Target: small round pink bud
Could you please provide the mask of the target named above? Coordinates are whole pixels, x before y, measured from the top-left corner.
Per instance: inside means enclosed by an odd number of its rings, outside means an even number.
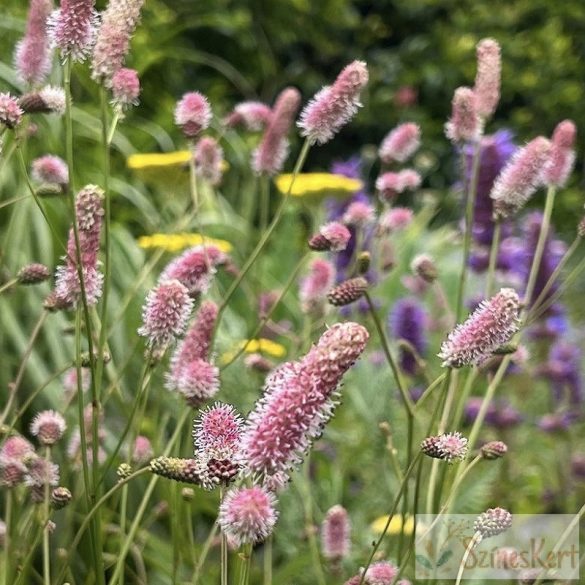
[[[489,460],[498,459],[502,457],[507,453],[508,449],[507,445],[501,441],[490,441],[481,447],[481,454],[483,458]]]
[[[411,263],[411,268],[414,273],[428,283],[432,283],[438,278],[438,271],[434,260],[428,255],[421,254],[416,256]]]
[[[344,306],[353,303],[364,295],[368,287],[368,283],[366,279],[362,277],[357,277],[345,281],[333,288],[327,295],[328,302],[335,306]]]
[[[393,129],[384,139],[379,150],[379,156],[383,163],[388,164],[395,162],[403,163],[408,159],[417,151],[420,146],[420,128],[417,124],[411,123],[404,123]]]
[[[17,277],[19,284],[26,285],[32,285],[40,283],[50,278],[51,274],[49,270],[44,264],[34,263],[25,266],[20,269],[17,274]]]
[[[397,207],[393,207],[382,214],[379,219],[378,224],[378,231],[379,235],[387,234],[396,231],[402,230],[409,226],[413,219],[413,212],[410,208]]]
[[[360,201],[355,201],[348,206],[343,216],[343,221],[348,225],[359,227],[363,227],[374,221],[375,217],[375,212],[373,207],[368,203]]]
[[[127,68],[120,68],[113,76],[111,82],[111,87],[114,103],[118,105],[122,108],[127,108],[133,105],[137,105],[140,92],[140,83],[138,75],[135,70]]]
[[[68,505],[72,499],[72,495],[69,489],[62,486],[58,486],[52,490],[51,495],[51,504],[54,509],[58,510],[62,509]]]
[[[62,437],[66,429],[66,424],[62,415],[52,410],[49,410],[40,412],[36,415],[31,424],[30,430],[32,435],[37,437],[40,443],[44,445],[53,445]]]
[[[331,222],[321,227],[319,233],[313,236],[309,241],[309,248],[316,251],[332,251],[336,252],[345,250],[352,234],[346,226],[338,222]]]
[[[0,93],[0,123],[11,129],[17,126],[20,122],[24,111],[21,108],[17,99],[8,93]]]
[[[193,138],[198,135],[201,131],[207,129],[211,121],[212,115],[208,100],[205,96],[198,92],[190,92],[185,94],[177,104],[175,110],[175,122],[181,129],[186,138]]]
[[[501,53],[499,44],[493,39],[488,38],[480,41],[477,46],[477,72],[475,80],[474,91],[476,98],[477,110],[478,114],[484,118],[488,118],[492,116],[498,104],[500,97],[501,71]]]
[[[477,540],[478,542],[485,538],[496,536],[504,532],[512,526],[512,514],[503,508],[491,508],[477,517],[474,523],[474,530],[478,536]]]
[[[67,185],[69,181],[69,174],[67,164],[60,157],[51,155],[46,155],[33,160],[31,167],[31,174],[33,179],[40,183],[46,183],[58,185],[62,187]]]
[[[477,108],[477,103],[476,96],[473,90],[466,87],[461,87],[456,90],[452,102],[452,115],[445,127],[445,134],[452,142],[457,143],[476,140],[479,136],[481,131],[481,122]]]
[[[215,139],[207,136],[200,139],[197,143],[194,154],[196,167],[198,174],[212,186],[216,186],[221,182],[222,174],[223,151]]]
[[[350,552],[350,535],[351,527],[347,511],[341,505],[336,505],[329,509],[321,526],[321,548],[323,556],[329,560],[337,561],[348,556]]]
[[[386,172],[379,176],[376,181],[376,189],[379,193],[380,198],[383,202],[392,203],[398,194],[408,191],[413,191],[419,188],[422,182],[422,179],[419,173],[411,169],[405,169],[398,172]]]

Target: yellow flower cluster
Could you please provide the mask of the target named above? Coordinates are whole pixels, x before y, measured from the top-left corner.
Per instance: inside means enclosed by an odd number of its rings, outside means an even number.
[[[346,177],[342,175],[327,173],[302,173],[297,175],[292,187],[291,196],[296,197],[310,197],[319,198],[331,196],[344,197],[348,197],[360,190],[364,186],[360,180]],[[293,174],[281,174],[275,178],[275,183],[277,188],[282,194],[286,194],[293,178]]]
[[[401,514],[395,514],[392,518],[386,534],[391,535],[399,535],[403,529],[405,535],[412,535],[414,528],[414,518],[411,516],[407,516],[403,523],[403,518]],[[387,514],[379,517],[371,523],[371,527],[372,531],[377,534],[381,534],[385,527],[389,517]]]
[[[192,155],[189,150],[176,151],[165,153],[138,153],[128,156],[127,163],[128,168],[135,170],[148,169],[163,167],[176,166],[181,167],[188,164]]]
[[[261,353],[273,357],[280,358],[286,356],[286,348],[281,344],[272,340],[264,338],[257,339],[244,340],[237,344],[234,349],[221,355],[220,361],[224,364],[232,361],[235,356],[243,349],[245,353]]]
[[[205,244],[206,245],[213,245],[225,253],[229,253],[233,248],[230,242],[220,239],[213,238],[196,233],[184,233],[170,234],[156,233],[148,236],[141,236],[138,240],[138,245],[142,248],[146,249],[155,248],[161,248],[170,252],[176,252],[189,247]]]

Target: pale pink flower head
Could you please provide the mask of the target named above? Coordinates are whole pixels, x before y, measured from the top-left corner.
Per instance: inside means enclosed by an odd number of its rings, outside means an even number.
[[[15,68],[20,79],[28,85],[36,85],[42,83],[50,71],[51,65],[51,56],[47,31],[47,21],[52,9],[52,0],[31,0],[28,15],[25,36],[17,43],[14,58]]]
[[[324,557],[329,560],[337,561],[348,556],[350,552],[350,537],[351,527],[349,517],[347,511],[340,505],[336,505],[328,510],[321,526],[321,550]]]
[[[252,154],[252,168],[257,174],[274,175],[281,171],[288,155],[289,147],[288,134],[300,105],[301,97],[297,89],[290,87],[285,89],[279,94],[274,105],[269,123],[258,146]]]
[[[455,92],[452,102],[452,114],[450,119],[445,126],[445,134],[454,144],[471,141],[478,139],[482,129],[482,125],[477,106],[477,99],[473,90],[467,87],[460,87]]]
[[[37,437],[40,443],[44,445],[53,445],[62,437],[66,429],[66,422],[62,415],[52,410],[47,410],[39,413],[35,416],[31,424],[30,429],[31,434]]]
[[[77,382],[77,368],[73,367],[68,370],[64,375],[62,381],[65,392],[71,395],[76,394],[78,389]],[[91,381],[91,374],[89,369],[83,368],[81,370],[81,388],[83,392],[87,392],[89,389]]]
[[[354,201],[348,206],[343,216],[344,223],[355,227],[364,227],[371,223],[375,220],[375,211],[372,205],[366,202],[358,201]]]
[[[20,122],[24,111],[21,108],[17,99],[8,93],[0,93],[0,125],[3,125],[11,129],[15,128]]]
[[[513,289],[503,288],[489,300],[484,300],[463,324],[458,325],[449,335],[447,339],[443,342],[439,356],[443,361],[442,366],[457,368],[468,365],[479,365],[491,356],[494,351],[509,341],[519,328],[519,319],[520,301],[517,293]]]
[[[211,137],[205,136],[200,139],[196,144],[194,153],[196,169],[197,173],[212,186],[216,186],[221,182],[222,174],[223,150],[215,139]]]
[[[333,285],[335,280],[335,267],[330,261],[318,258],[313,260],[309,267],[309,274],[301,280],[299,294],[302,312],[308,313],[321,312],[325,305],[327,293]]]
[[[499,508],[490,508],[478,516],[474,523],[474,529],[478,538],[478,542],[486,538],[496,536],[504,532],[510,528],[512,524],[512,514],[503,508],[497,507]]]
[[[143,324],[138,330],[138,334],[147,338],[147,343],[150,348],[163,351],[178,337],[184,333],[193,306],[193,302],[186,287],[177,280],[169,280],[158,285],[148,293],[143,310]]]
[[[45,265],[38,263],[32,263],[24,266],[18,271],[16,277],[19,284],[26,285],[34,285],[48,280],[51,276],[51,272]]]
[[[46,485],[55,486],[59,484],[59,469],[58,465],[43,458],[35,455],[28,458],[26,462],[26,470],[24,478],[25,485],[35,488],[36,487],[42,487]]]
[[[220,388],[219,369],[212,363],[202,359],[195,359],[181,366],[175,377],[175,387],[185,398],[188,404],[193,407],[198,407],[203,403],[216,395]]]
[[[417,151],[420,146],[420,127],[414,123],[403,123],[392,130],[383,140],[378,153],[383,163],[388,164],[395,162],[403,163],[408,159]]]
[[[576,127],[573,121],[569,120],[564,120],[557,125],[552,136],[549,162],[544,170],[543,177],[543,184],[560,188],[565,186],[574,167],[575,159],[575,152],[574,147],[576,136]]]
[[[398,172],[386,172],[379,176],[376,181],[376,188],[382,201],[386,203],[392,203],[397,195],[409,190],[415,190],[420,186],[422,179],[419,173],[412,169],[405,169]]]
[[[457,459],[462,460],[466,457],[468,449],[468,440],[457,432],[424,438],[421,444],[421,451],[426,455],[430,457],[447,461],[449,463]]]
[[[413,219],[413,212],[411,209],[402,207],[393,207],[383,212],[380,217],[378,223],[378,233],[382,234],[386,234],[405,229],[409,226]]]
[[[381,561],[372,564],[367,570],[365,574],[365,582],[368,585],[392,585],[393,582],[398,573],[398,568],[392,563],[388,561]]]
[[[190,92],[185,94],[177,104],[175,110],[175,122],[182,131],[186,138],[191,139],[195,137],[202,131],[208,128],[211,121],[212,115],[211,109],[207,98],[198,92]]]
[[[474,91],[476,98],[476,105],[478,114],[484,119],[492,116],[498,104],[500,97],[501,73],[501,53],[500,46],[496,40],[487,37],[479,42],[476,49],[477,55],[477,70],[474,87]]]
[[[361,104],[360,99],[360,94],[368,81],[368,70],[365,62],[355,60],[343,69],[333,84],[320,90],[302,111],[298,125],[301,129],[301,134],[309,140],[312,144],[316,143],[323,144],[331,140],[338,131],[353,118]]]
[[[269,123],[272,117],[272,111],[270,107],[262,102],[252,101],[247,101],[236,105],[232,113],[226,118],[224,123],[230,127],[243,126],[247,131],[257,132],[263,130]]]
[[[23,95],[19,99],[19,104],[24,113],[30,114],[39,113],[45,113],[50,114],[63,115],[66,109],[66,101],[64,89],[55,86],[47,85],[40,89]]]
[[[542,183],[543,170],[548,166],[551,149],[551,142],[543,137],[537,137],[528,143],[525,147],[518,149],[497,177],[489,196],[493,199],[494,217],[502,219],[509,217],[521,209],[528,201]]]
[[[144,0],[109,0],[106,10],[101,14],[101,23],[97,35],[96,43],[93,51],[92,68],[92,75],[94,79],[103,80],[108,87],[112,83],[115,73],[122,69],[126,55],[129,51],[131,37],[135,30],[140,18],[140,13]]]
[[[234,543],[238,546],[246,544],[254,544],[264,541],[272,532],[277,520],[278,514],[275,508],[276,504],[276,499],[274,495],[260,487],[255,487],[233,489],[227,493],[220,506],[218,522],[224,534],[233,539]]]
[[[153,456],[153,451],[151,443],[149,439],[142,435],[136,437],[132,451],[132,462],[139,465],[142,465],[148,462]]]
[[[60,9],[53,12],[49,19],[49,34],[53,45],[58,48],[63,59],[70,58],[75,61],[83,61],[91,50],[95,42],[98,17],[95,8],[95,0],[61,0]]]
[[[0,449],[0,467],[4,461],[12,459],[23,462],[27,457],[32,455],[35,451],[33,445],[25,438],[19,435],[14,435],[9,437],[8,437]]]
[[[69,174],[67,165],[64,160],[57,156],[51,155],[46,155],[33,160],[31,167],[31,175],[34,180],[40,183],[44,183],[55,184],[61,187],[67,186],[69,182]]]
[[[351,233],[347,227],[341,223],[337,222],[331,222],[324,225],[320,228],[319,233],[311,237],[308,243],[310,249],[317,251],[330,251],[337,252],[345,250],[351,237]]]
[[[125,110],[133,105],[138,105],[138,100],[140,93],[140,82],[137,72],[133,69],[125,68],[121,68],[113,74],[111,81],[111,87],[114,104]]]

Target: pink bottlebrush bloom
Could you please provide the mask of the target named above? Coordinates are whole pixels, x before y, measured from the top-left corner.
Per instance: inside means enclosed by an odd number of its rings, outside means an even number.
[[[174,112],[175,122],[182,131],[186,138],[191,139],[195,137],[202,131],[208,128],[211,121],[212,115],[211,109],[207,98],[198,92],[190,92],[185,94],[177,104]]]
[[[333,414],[337,387],[346,371],[352,366],[364,350],[369,335],[366,329],[356,323],[348,322],[334,325],[324,333],[318,342],[301,360],[284,364],[269,376],[265,385],[265,391],[248,417],[242,440],[242,454],[250,473],[260,475],[267,479],[276,474],[286,474],[301,463],[313,440],[320,436],[323,427]]]
[[[59,49],[63,58],[70,58],[75,61],[83,61],[89,53],[95,42],[98,17],[95,8],[95,0],[61,0],[60,8],[52,13],[48,22],[49,34],[53,45]]]
[[[452,103],[452,114],[450,119],[445,126],[445,135],[454,143],[473,141],[479,138],[482,129],[482,125],[477,106],[477,99],[473,90],[466,87],[460,87],[455,92]]]
[[[495,218],[506,218],[512,215],[522,208],[542,183],[542,175],[548,164],[551,151],[551,142],[543,137],[537,137],[528,143],[525,147],[518,149],[500,173],[493,186],[490,195],[493,200]]]
[[[153,451],[151,443],[149,439],[146,436],[138,435],[135,440],[132,452],[132,462],[139,465],[142,465],[148,462],[153,456]]]
[[[301,134],[308,139],[311,144],[317,143],[323,144],[331,140],[338,131],[351,120],[361,106],[360,99],[361,91],[368,82],[368,70],[365,62],[355,60],[343,69],[332,86],[327,86],[320,90],[302,111],[298,125],[301,129]]]
[[[498,507],[499,508],[491,508],[478,516],[474,523],[474,529],[478,538],[478,543],[485,538],[499,535],[511,527],[512,523],[512,514],[506,510]]]
[[[309,268],[309,274],[301,281],[299,295],[301,304],[301,308],[304,313],[313,313],[324,307],[327,293],[333,285],[335,280],[335,267],[330,261],[322,259],[315,259],[311,264]]]
[[[252,101],[247,101],[236,105],[232,113],[225,119],[224,123],[229,127],[244,126],[248,131],[257,132],[262,130],[269,124],[272,117],[272,111],[270,107],[262,102]]]
[[[34,180],[40,183],[46,183],[55,184],[63,187],[69,184],[69,174],[67,165],[64,160],[57,156],[49,155],[44,156],[33,160],[31,167],[31,175]]]
[[[138,330],[138,334],[147,338],[148,347],[164,350],[178,337],[183,334],[193,307],[193,302],[186,287],[177,280],[170,280],[161,283],[149,292],[143,310],[143,324]]]
[[[18,272],[16,277],[20,285],[34,285],[45,281],[49,279],[51,275],[51,273],[45,265],[38,263],[32,263],[22,267]]]
[[[424,438],[421,444],[421,451],[426,455],[430,457],[447,461],[449,463],[456,459],[462,460],[466,457],[468,449],[468,440],[458,432]]]
[[[398,573],[398,568],[392,563],[388,561],[381,561],[372,564],[367,570],[365,574],[365,583],[368,585],[392,585],[393,582]]]
[[[64,90],[62,88],[48,85],[38,90],[25,94],[19,98],[19,104],[24,113],[30,114],[39,113],[45,113],[50,114],[63,115],[66,109],[66,99]]]
[[[518,295],[513,289],[503,288],[489,300],[484,300],[474,312],[464,323],[457,326],[449,335],[447,340],[443,342],[439,356],[443,361],[442,366],[457,368],[467,365],[479,365],[491,356],[494,351],[509,341],[519,328],[519,317],[520,301]]]
[[[420,127],[414,123],[403,123],[392,130],[384,139],[380,147],[378,154],[383,163],[388,164],[395,162],[403,163],[408,159],[417,151],[420,146]]]
[[[328,292],[327,297],[329,303],[335,306],[344,306],[353,303],[364,295],[368,288],[368,282],[364,277],[359,276],[344,281],[339,284]]]
[[[17,43],[14,58],[15,68],[20,79],[28,85],[36,85],[42,83],[50,71],[51,65],[51,55],[47,31],[47,21],[52,9],[52,0],[31,0],[27,20],[25,36]]]
[[[223,150],[214,138],[205,136],[196,143],[194,155],[197,174],[207,181],[210,185],[215,186],[221,182],[222,174]]]
[[[343,216],[343,220],[345,224],[357,227],[364,227],[375,220],[375,211],[372,205],[366,202],[359,201],[355,201],[348,206]]]
[[[413,219],[413,212],[411,209],[402,207],[394,207],[384,212],[380,217],[378,223],[378,233],[383,234],[387,234],[393,232],[402,230],[409,226]]]
[[[45,458],[37,456],[31,456],[26,462],[26,470],[24,480],[25,485],[32,487],[42,487],[46,485],[55,486],[59,484],[59,468],[57,464],[47,461]]]
[[[227,493],[220,506],[218,522],[224,534],[233,539],[234,543],[238,546],[245,544],[254,544],[264,541],[272,532],[277,520],[278,514],[275,508],[276,504],[276,499],[274,495],[260,487],[255,487],[233,489]]]
[[[392,203],[398,194],[402,193],[409,190],[416,190],[422,184],[422,179],[419,173],[411,169],[405,169],[398,172],[386,172],[379,176],[376,181],[376,188],[379,193],[380,197],[383,202]]]
[[[39,413],[35,416],[31,424],[30,429],[31,434],[37,437],[40,443],[44,445],[53,445],[62,437],[66,429],[66,422],[62,415],[52,410],[47,410]]]
[[[324,557],[329,560],[339,560],[348,556],[350,552],[350,535],[351,527],[347,511],[340,505],[336,505],[328,510],[321,526],[321,550]]]
[[[20,122],[24,111],[21,108],[17,99],[8,93],[0,93],[0,124],[12,129],[17,126]]]
[[[564,120],[557,125],[552,136],[549,162],[544,170],[543,179],[543,184],[560,188],[565,186],[573,169],[575,161],[575,152],[574,147],[576,136],[576,128],[574,122],[570,120]]]
[[[352,234],[346,226],[338,222],[331,222],[321,226],[319,233],[311,237],[308,243],[310,249],[317,251],[330,251],[337,252],[345,250]]]
[[[252,154],[252,169],[258,174],[275,175],[281,171],[288,155],[289,147],[288,134],[300,105],[301,97],[297,89],[289,87],[285,89],[279,94],[274,105],[270,121],[263,135],[261,142]]]
[[[188,404],[193,407],[198,407],[203,403],[216,395],[220,388],[219,373],[219,369],[212,363],[202,359],[195,359],[182,365],[173,378],[173,387],[181,393],[186,399]]]
[[[401,191],[406,191],[415,190],[419,188],[422,182],[422,178],[418,172],[412,169],[404,169],[398,173],[400,181]]]
[[[130,48],[130,39],[135,30],[140,18],[140,13],[144,0],[109,0],[107,8],[101,15],[101,23],[98,31],[93,53],[92,66],[92,75],[94,79],[103,80],[108,87],[115,73],[122,69],[125,58]]]
[[[26,462],[32,457],[36,455],[32,444],[23,437],[15,435],[6,439],[5,443],[0,449],[0,485],[8,487],[14,487],[24,481],[26,470]]]
[[[501,73],[501,54],[500,45],[494,39],[486,38],[479,42],[476,49],[477,55],[477,71],[473,90],[476,97],[476,103],[477,113],[483,118],[488,118],[492,116],[498,104],[500,97]]]
[[[111,81],[111,87],[114,104],[125,110],[133,105],[136,106],[139,102],[138,100],[140,92],[140,82],[137,72],[133,69],[125,68],[121,68],[113,74]]]

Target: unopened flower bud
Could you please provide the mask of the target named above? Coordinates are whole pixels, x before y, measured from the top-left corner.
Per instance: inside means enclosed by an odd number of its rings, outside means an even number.
[[[68,488],[60,486],[53,489],[51,493],[51,504],[54,509],[59,510],[67,506],[72,498],[72,494]]]
[[[308,243],[310,249],[317,251],[332,251],[336,252],[345,250],[352,234],[346,226],[338,222],[331,222],[321,227],[319,233],[311,237]]]
[[[66,424],[62,415],[52,410],[48,410],[40,412],[36,415],[31,424],[30,430],[32,435],[37,437],[40,443],[44,445],[53,445],[62,437],[66,429]]]
[[[433,259],[429,256],[421,254],[414,258],[411,264],[411,268],[414,273],[428,283],[432,283],[438,278],[438,271]]]
[[[357,273],[361,275],[365,275],[368,271],[370,267],[371,261],[371,254],[367,251],[363,251],[358,255],[357,260]]]
[[[117,471],[118,478],[121,480],[127,479],[132,473],[132,466],[127,463],[123,463],[118,466]]]
[[[193,488],[189,487],[185,487],[181,489],[181,496],[184,501],[189,502],[193,501],[195,494],[195,492]]]
[[[32,285],[40,283],[50,278],[51,273],[47,267],[42,264],[36,263],[32,263],[21,268],[17,274],[17,277],[19,284],[26,285]]]
[[[328,302],[335,306],[344,306],[352,303],[362,297],[367,290],[368,286],[368,283],[366,279],[360,276],[345,281],[332,289],[327,295]]]
[[[180,482],[199,485],[201,482],[201,478],[199,466],[197,460],[193,459],[185,459],[161,456],[150,461],[150,469],[152,473]]]
[[[512,517],[511,513],[504,509],[499,507],[497,508],[491,508],[479,515],[474,524],[474,531],[479,535],[477,539],[478,542],[485,538],[499,535],[512,526]]]
[[[501,441],[491,441],[482,446],[480,451],[483,458],[488,460],[492,460],[501,458],[507,453],[508,449],[507,445]]]

